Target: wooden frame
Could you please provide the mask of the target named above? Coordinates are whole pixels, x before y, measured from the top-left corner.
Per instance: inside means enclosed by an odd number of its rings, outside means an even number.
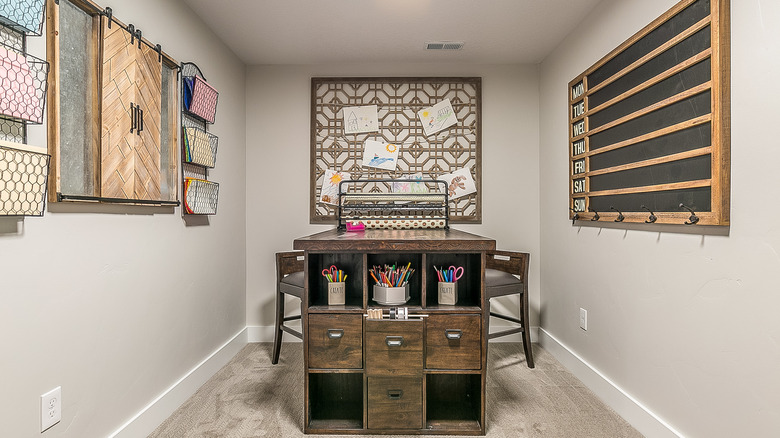
[[[60,129],[61,125],[60,76],[60,2],[53,0],[47,0],[46,15],[47,60],[50,66],[49,83],[47,91],[47,99],[49,103],[47,110],[48,150],[52,158],[51,162],[48,195],[49,202],[77,201],[148,205],[178,205],[178,126],[177,122],[178,106],[178,89],[175,72],[173,80],[169,82],[169,96],[173,99],[168,112],[170,135],[168,139],[160,139],[170,144],[167,152],[169,168],[160,170],[166,172],[173,172],[174,184],[170,186],[171,191],[171,200],[152,200],[104,198],[100,197],[101,176],[100,172],[101,118],[102,67],[101,58],[102,45],[101,20],[104,9],[90,0],[68,0],[75,6],[91,17],[92,23],[90,41],[92,53],[90,60],[89,74],[91,78],[92,110],[90,149],[91,162],[85,163],[92,171],[89,179],[94,189],[92,195],[63,196],[61,182],[63,171],[61,159],[61,140]],[[161,50],[162,64],[172,70],[178,69],[178,62]],[[113,22],[126,28],[124,23],[113,16]],[[154,47],[147,39],[143,38],[144,42]]]
[[[569,139],[569,218],[575,220],[658,223],[665,224],[729,225],[730,213],[730,0],[683,0],[568,83]],[[683,141],[683,135],[698,129],[701,144]],[[664,54],[684,52],[683,61],[665,59]],[[684,114],[683,105],[696,106],[698,101],[699,113]],[[685,80],[697,75],[698,81]]]
[[[336,207],[318,203],[321,179],[327,169],[350,172],[353,179],[403,178],[418,172],[423,174],[423,178],[432,179],[461,168],[470,168],[478,192],[450,201],[450,220],[454,223],[481,223],[481,77],[431,77],[427,78],[312,78],[311,105],[310,198],[310,223],[336,223]],[[363,143],[368,138],[400,145],[397,169],[392,172],[374,168],[361,167]],[[458,124],[426,137],[416,113],[421,109],[431,106],[448,97],[458,118]],[[378,105],[379,132],[344,134],[341,107]]]

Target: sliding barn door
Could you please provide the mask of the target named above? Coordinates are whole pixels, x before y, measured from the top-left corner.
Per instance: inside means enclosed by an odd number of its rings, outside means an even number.
[[[139,49],[137,40],[131,42],[131,35],[118,25],[107,26],[107,20],[103,19],[102,79],[101,152],[101,167],[102,197],[111,198],[149,200],[159,200],[161,172],[160,156],[161,82],[161,63],[156,52],[143,45]]]

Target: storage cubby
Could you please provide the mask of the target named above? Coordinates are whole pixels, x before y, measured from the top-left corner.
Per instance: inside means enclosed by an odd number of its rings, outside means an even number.
[[[422,275],[421,271],[422,261],[422,254],[418,253],[376,253],[374,254],[368,254],[368,259],[366,269],[367,270],[374,266],[384,267],[386,265],[392,266],[395,265],[397,269],[403,269],[411,262],[410,268],[415,270],[409,278],[409,291],[410,297],[409,301],[401,306],[404,307],[422,307]],[[379,304],[372,299],[373,293],[373,286],[377,283],[371,276],[367,274],[368,280],[368,287],[366,292],[368,296],[368,302],[370,307],[386,307]]]
[[[479,420],[481,416],[481,374],[427,374],[426,379],[426,429],[433,431],[437,430],[460,431],[479,431],[481,427]]]
[[[363,429],[363,373],[308,373],[309,393],[309,418],[307,418],[309,428],[319,430],[330,430]]]
[[[481,255],[477,253],[427,253],[426,258],[426,301],[425,306],[430,309],[457,309],[481,307]],[[463,276],[457,281],[458,287],[458,300],[455,306],[449,305],[440,305],[438,301],[438,278],[433,266],[447,270],[450,266],[463,267]]]
[[[358,309],[363,309],[363,255],[355,253],[327,253],[323,254],[309,254],[309,306],[317,308]],[[345,306],[328,306],[328,279],[322,275],[322,271],[330,268],[332,265],[346,273],[345,290]]]

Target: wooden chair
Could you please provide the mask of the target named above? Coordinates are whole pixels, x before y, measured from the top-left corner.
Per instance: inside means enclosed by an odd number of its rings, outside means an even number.
[[[490,308],[490,299],[502,296],[518,294],[520,299],[519,316],[515,317],[501,314],[490,311],[489,316],[512,322],[519,325],[512,328],[502,330],[489,334],[489,339],[505,336],[517,333],[522,333],[523,345],[528,368],[534,368],[529,327],[528,279],[529,259],[529,253],[502,251],[487,251],[487,257],[485,275],[485,285],[488,304]]]
[[[290,252],[280,252],[276,253],[277,288],[276,297],[276,306],[275,329],[274,347],[272,360],[272,364],[277,364],[279,359],[283,333],[286,332],[300,339],[304,338],[301,332],[285,325],[285,322],[301,319],[301,314],[285,317],[285,294],[297,297],[302,300],[304,288],[304,251],[292,251]]]

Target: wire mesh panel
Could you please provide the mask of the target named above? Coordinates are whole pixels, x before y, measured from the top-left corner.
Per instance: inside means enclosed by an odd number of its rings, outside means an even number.
[[[218,144],[218,137],[197,127],[188,127],[184,126],[182,129],[183,133],[182,137],[183,143],[183,153],[185,162],[211,168],[215,167],[216,156]]]
[[[469,172],[477,190],[464,196],[450,196],[450,220],[457,223],[481,223],[481,78],[456,78],[312,78],[310,221],[316,223],[337,221],[335,207],[319,201],[326,171],[348,172],[351,179],[370,179],[407,178],[413,175],[420,175],[425,179],[438,179],[458,171]],[[421,120],[422,114],[440,104],[448,99],[458,123],[433,133],[426,134],[426,127]],[[388,169],[364,164],[366,143],[371,140],[399,149],[394,168]],[[346,125],[353,121],[344,114],[346,108],[376,106],[377,127],[369,132],[359,132]],[[390,184],[370,182],[357,189],[362,193],[386,192]]]
[[[0,144],[0,216],[42,216],[44,212],[46,195],[48,170],[50,155],[17,149]]]
[[[219,188],[219,184],[217,183],[201,179],[191,178],[184,178],[184,209],[187,214],[212,215],[216,214]]]
[[[198,67],[192,63],[184,63],[182,66],[183,90],[183,104],[185,111],[209,123],[214,123],[217,108],[218,94],[217,90],[206,82]]]
[[[40,59],[16,50],[15,48],[4,44],[0,44],[0,114],[5,118],[17,121],[22,121],[40,124],[43,120],[43,111],[45,103],[47,85],[48,63]]]
[[[40,36],[42,32],[43,19],[45,7],[45,0],[0,0],[0,23],[19,32]]]

